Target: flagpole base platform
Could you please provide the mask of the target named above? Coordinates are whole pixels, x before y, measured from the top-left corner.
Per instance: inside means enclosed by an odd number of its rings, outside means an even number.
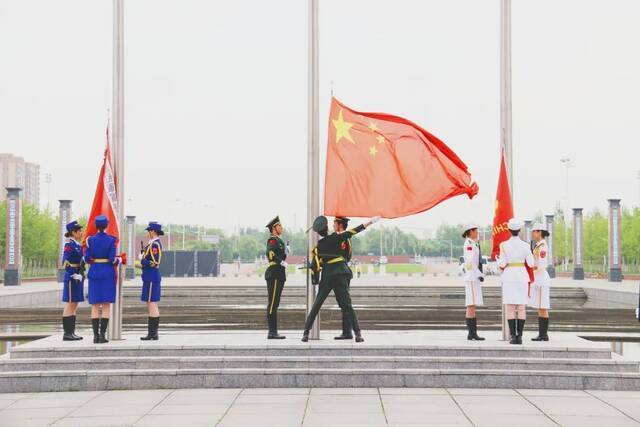
[[[552,332],[550,342],[530,342],[534,332],[526,331],[524,345],[516,346],[501,342],[498,330],[483,333],[487,341],[466,341],[466,331],[363,331],[364,343],[333,340],[338,331],[326,331],[322,340],[304,343],[300,341],[302,331],[283,331],[286,340],[266,340],[266,332],[223,331],[217,332],[180,331],[161,333],[159,341],[140,342],[140,334],[125,333],[122,341],[94,345],[87,335],[83,341],[64,342],[59,334],[12,348],[6,358],[0,360],[0,393],[87,390],[192,388],[333,387],[437,387],[476,388],[640,390],[639,362],[615,356],[608,343],[586,341],[573,333]]]

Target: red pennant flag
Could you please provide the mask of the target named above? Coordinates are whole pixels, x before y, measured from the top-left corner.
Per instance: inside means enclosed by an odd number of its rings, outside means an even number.
[[[379,215],[385,218],[396,218],[423,212],[448,199],[465,193],[472,199],[478,192],[478,185],[474,183],[465,163],[443,142],[416,124],[403,118],[382,113],[366,113],[354,111],[333,98],[330,115],[327,150],[324,207],[325,215],[361,217]]]
[[[90,213],[86,227],[85,239],[82,245],[86,245],[86,239],[97,232],[95,225],[95,218],[100,215],[105,215],[109,220],[109,224],[106,233],[115,237],[119,241],[120,235],[120,231],[116,213],[118,201],[116,179],[111,162],[109,134],[109,128],[107,125],[106,136],[107,141],[104,153],[103,163],[100,171],[97,185]]]
[[[509,220],[514,217],[513,205],[509,183],[506,170],[506,165],[504,155],[504,151],[502,151],[501,158],[501,162],[496,197],[494,219],[493,218],[492,238],[493,243],[492,254],[493,259],[500,253],[499,245],[512,237],[507,226]]]

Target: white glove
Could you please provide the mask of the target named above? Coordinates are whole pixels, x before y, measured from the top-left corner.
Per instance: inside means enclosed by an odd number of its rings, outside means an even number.
[[[76,281],[82,281],[83,277],[81,274],[76,274],[78,273],[71,275],[71,278]]]
[[[640,320],[640,308],[636,308],[636,318]]]
[[[381,217],[380,216],[376,216],[370,219],[370,220],[372,224],[374,224],[380,221]]]
[[[282,266],[285,268],[289,267],[288,266],[288,263],[285,261],[281,261],[280,264]]]
[[[122,262],[122,261],[121,257],[115,257],[113,264],[113,265],[117,265],[116,266],[121,264]]]
[[[288,256],[291,252],[291,248],[288,244],[285,248],[285,252]]]

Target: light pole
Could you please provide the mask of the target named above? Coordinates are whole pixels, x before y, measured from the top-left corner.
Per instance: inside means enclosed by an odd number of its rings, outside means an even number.
[[[571,166],[571,159],[568,157],[564,157],[559,160],[565,167],[565,204],[563,217],[564,227],[564,251],[567,251],[563,255],[563,262],[566,267],[566,260],[568,252],[568,227],[569,221],[568,222],[569,212],[569,170]]]
[[[50,207],[50,188],[52,180],[52,174],[50,173],[46,173],[45,176],[45,182],[47,185],[47,203],[46,208],[47,212],[49,211]]]

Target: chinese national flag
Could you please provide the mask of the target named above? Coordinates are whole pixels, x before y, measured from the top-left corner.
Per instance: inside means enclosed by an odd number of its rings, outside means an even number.
[[[496,196],[495,209],[492,232],[492,240],[493,244],[492,253],[492,257],[494,260],[500,251],[499,247],[502,242],[512,238],[508,229],[507,224],[510,219],[514,217],[512,198],[506,170],[506,165],[503,151],[502,150],[499,177]]]
[[[102,166],[100,170],[98,181],[91,209],[86,227],[84,245],[86,245],[86,240],[97,232],[95,225],[95,218],[100,215],[105,215],[109,220],[109,224],[105,232],[115,237],[119,241],[120,235],[119,224],[117,218],[117,202],[118,204],[116,180],[111,162],[109,134],[109,129],[107,126],[106,137],[107,141]]]
[[[409,120],[382,113],[363,113],[352,110],[333,98],[330,112],[326,167],[324,210],[326,215],[363,217],[379,215],[385,218],[397,218],[425,211],[454,196],[466,194],[472,199],[478,192],[478,185],[474,183],[464,163],[452,150],[439,139]]]

